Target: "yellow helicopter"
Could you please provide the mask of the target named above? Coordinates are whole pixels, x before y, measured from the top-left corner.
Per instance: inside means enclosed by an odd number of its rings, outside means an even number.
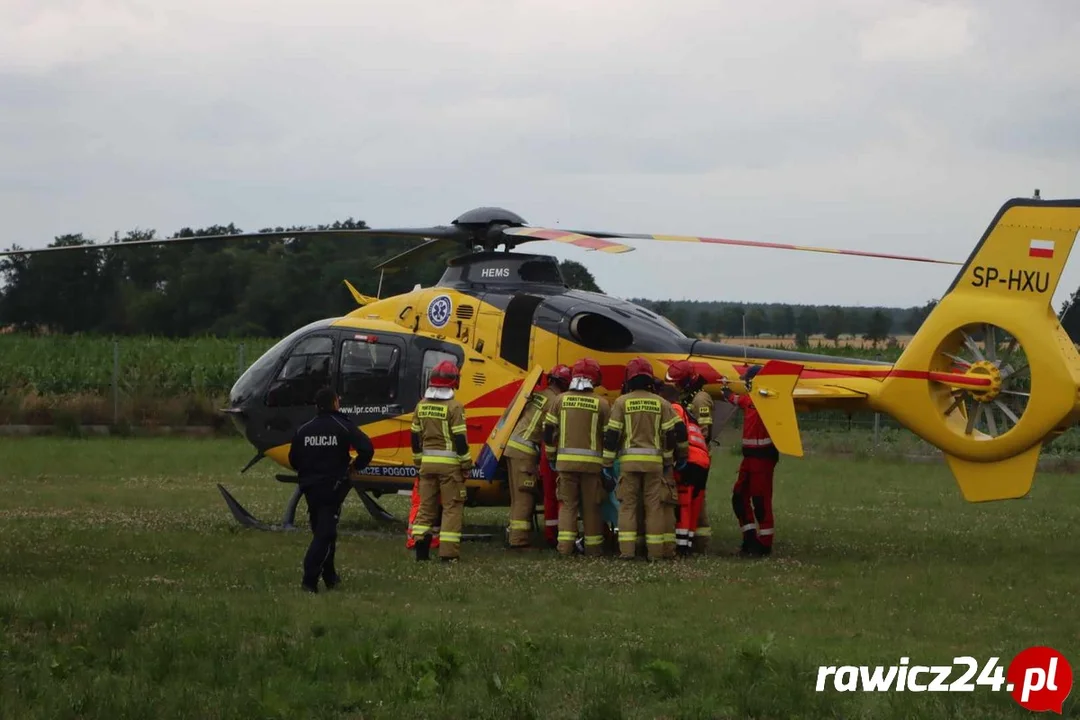
[[[257,452],[241,473],[266,457],[287,469],[291,433],[314,414],[313,393],[326,384],[338,390],[343,410],[372,438],[376,451],[372,464],[351,482],[370,513],[379,518],[393,519],[374,499],[386,493],[409,494],[415,476],[408,428],[432,367],[451,359],[463,370],[458,397],[466,407],[469,441],[477,461],[467,487],[469,505],[506,506],[510,500],[499,466],[507,437],[544,368],[590,356],[604,369],[601,392],[612,398],[619,393],[627,360],[642,355],[660,369],[677,360],[693,361],[714,397],[726,385],[737,392],[749,391],[738,379],[749,364],[763,365],[752,386],[753,399],[780,453],[803,455],[796,412],[823,408],[886,413],[942,451],[966,500],[976,502],[1023,497],[1030,489],[1042,445],[1080,419],[1080,357],[1050,305],[1080,226],[1080,200],[1013,199],[1003,204],[965,263],[896,255],[715,238],[569,231],[529,227],[520,216],[501,208],[476,208],[447,225],[427,228],[302,231],[145,240],[126,243],[7,251],[8,255],[173,243],[352,235],[418,238],[426,242],[376,267],[383,272],[458,243],[469,251],[451,260],[437,285],[382,299],[363,295],[348,285],[359,307],[343,317],[320,320],[292,332],[253,363],[235,382],[226,411]],[[961,265],[955,279],[895,364],[719,343],[688,337],[665,318],[627,301],[568,288],[553,257],[510,252],[516,245],[535,240],[557,241],[611,254],[631,251],[622,238],[737,245]],[[279,527],[258,520],[218,485],[234,516],[246,526],[266,529],[291,528],[300,493],[295,491]]]

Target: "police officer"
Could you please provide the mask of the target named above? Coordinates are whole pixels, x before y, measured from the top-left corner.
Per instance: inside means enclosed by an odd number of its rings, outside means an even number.
[[[289,449],[289,463],[298,474],[298,483],[305,496],[313,537],[304,559],[302,586],[308,592],[317,593],[320,575],[329,590],[341,582],[334,566],[338,522],[342,504],[351,487],[348,477],[350,462],[350,446],[358,454],[351,467],[357,471],[366,467],[373,457],[374,450],[370,439],[339,411],[339,399],[332,389],[325,387],[316,392],[317,416],[296,430]]]
[[[568,389],[571,382],[571,369],[565,365],[560,364],[553,367],[547,376],[547,387],[536,390],[532,393],[507,443],[504,454],[507,459],[511,488],[511,496],[509,544],[511,548],[529,548],[529,535],[536,499],[541,489],[538,485],[538,462],[545,418],[555,398]]]
[[[626,393],[614,402],[604,435],[604,466],[611,469],[618,455],[621,475],[618,487],[618,497],[620,504],[619,533],[620,557],[633,560],[639,530],[637,508],[644,503],[646,548],[649,560],[675,556],[674,515],[678,502],[678,493],[670,468],[683,469],[688,456],[688,441],[685,427],[669,402],[655,393],[657,382],[650,363],[641,357],[630,360],[626,368]]]
[[[605,398],[594,393],[594,389],[601,384],[601,368],[592,358],[582,358],[574,363],[569,389],[553,400],[544,425],[544,443],[549,462],[553,461],[558,475],[557,490],[560,503],[557,551],[562,555],[573,555],[577,532],[579,508],[584,528],[584,554],[590,556],[603,554],[604,537],[601,507],[604,497],[602,434],[610,413],[610,405]]]
[[[439,497],[443,507],[440,535],[439,556],[445,563],[459,559],[464,502],[466,497],[465,476],[473,466],[463,405],[453,396],[459,384],[459,368],[451,361],[442,361],[433,368],[423,400],[417,404],[411,428],[413,456],[419,471],[420,506],[413,524],[416,560],[428,560],[433,533],[432,525],[437,517]]]

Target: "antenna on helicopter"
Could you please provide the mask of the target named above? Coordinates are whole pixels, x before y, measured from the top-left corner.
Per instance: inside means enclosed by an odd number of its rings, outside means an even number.
[[[376,298],[381,300],[381,291],[383,283],[384,273],[385,275],[385,269],[380,269],[380,276],[379,281]]]
[[[742,324],[744,343],[743,351],[744,355],[744,364],[748,359],[748,348],[746,345],[746,341],[748,338],[747,332],[746,317],[747,313],[744,307],[742,318]]]

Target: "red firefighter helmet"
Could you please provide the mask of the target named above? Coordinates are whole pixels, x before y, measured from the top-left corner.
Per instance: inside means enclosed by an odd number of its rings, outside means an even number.
[[[547,375],[548,383],[557,382],[564,387],[568,387],[573,377],[571,368],[563,364],[556,364]]]
[[[594,385],[599,385],[601,381],[601,369],[599,363],[595,360],[591,358],[583,358],[576,361],[573,366],[571,373],[573,378],[588,378]]]
[[[452,361],[446,360],[437,364],[433,369],[428,381],[429,387],[448,388],[457,388],[459,384],[459,371],[456,365]]]
[[[691,386],[698,378],[699,374],[691,362],[687,360],[680,360],[671,364],[667,370],[666,381],[672,383],[678,387],[683,388]]]
[[[629,381],[635,377],[646,376],[651,379],[655,378],[651,363],[643,357],[638,357],[629,361],[626,367],[625,380]]]

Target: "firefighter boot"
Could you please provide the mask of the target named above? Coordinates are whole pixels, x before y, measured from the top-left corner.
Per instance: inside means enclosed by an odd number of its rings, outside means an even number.
[[[414,546],[416,558],[417,561],[425,561],[429,560],[430,554],[430,548],[432,537],[431,533],[425,533],[420,540],[416,542]]]

